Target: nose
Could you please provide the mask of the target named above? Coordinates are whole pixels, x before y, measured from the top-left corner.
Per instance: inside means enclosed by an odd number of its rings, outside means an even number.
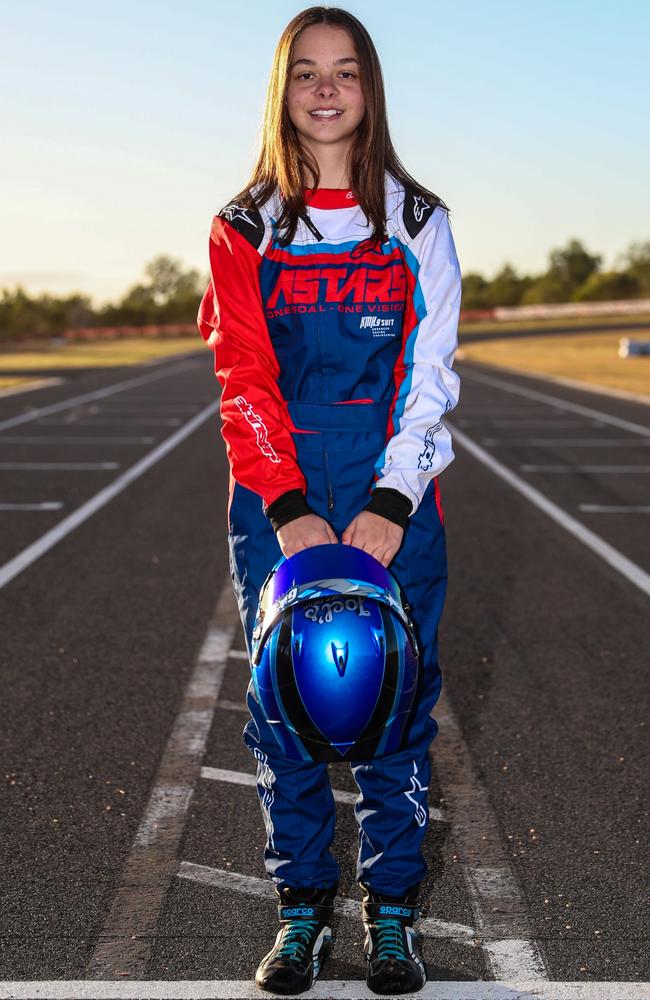
[[[317,89],[317,92],[320,96],[327,97],[331,96],[337,92],[337,90],[334,78],[330,76],[325,76],[320,79]]]

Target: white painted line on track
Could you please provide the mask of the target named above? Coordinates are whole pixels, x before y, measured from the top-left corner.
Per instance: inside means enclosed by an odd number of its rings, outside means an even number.
[[[490,970],[495,979],[517,978],[542,982],[547,979],[544,961],[535,941],[524,898],[517,882],[511,862],[503,843],[500,829],[485,788],[477,776],[470,752],[448,697],[443,694],[432,711],[440,730],[430,752],[446,806],[452,840],[456,846],[459,864],[468,892],[476,929]]]
[[[650,437],[650,427],[617,417],[599,410],[579,404],[536,390],[525,387],[504,379],[473,371],[462,370],[462,378],[481,383],[513,394],[522,396],[529,399],[548,404],[566,411],[576,413],[640,435]],[[525,373],[530,376],[537,377],[532,373]]]
[[[246,660],[247,662],[249,659],[249,653],[245,650],[230,650],[229,655],[230,658]]]
[[[228,870],[217,869],[202,865],[182,862],[177,873],[178,877],[194,882],[220,889],[272,900],[276,903],[278,898],[271,880],[244,875]],[[434,918],[421,918],[416,925],[422,936],[451,939],[476,948],[476,933],[471,927]],[[361,919],[361,901],[345,897],[337,897],[335,901],[335,911],[343,916],[357,920]]]
[[[62,509],[64,505],[62,501],[41,501],[43,502],[25,503],[6,503],[0,502],[0,511],[4,512],[17,511],[53,511]]]
[[[116,416],[112,419],[96,418],[92,415],[82,414],[74,420],[42,418],[37,421],[37,426],[59,426],[71,428],[83,427],[94,428],[99,427],[143,425],[150,426],[179,426],[182,422],[180,418],[160,417],[145,418],[139,417],[128,417]]]
[[[634,506],[618,505],[604,505],[583,503],[579,505],[579,509],[583,512],[588,513],[631,513],[650,514],[650,505],[638,505]]]
[[[228,699],[220,699],[218,705],[219,708],[229,711],[243,712],[248,714],[248,708],[244,702],[238,702]]]
[[[117,462],[9,462],[0,462],[0,470],[31,471],[105,471],[118,469],[121,465]]]
[[[519,445],[571,447],[637,447],[650,446],[650,439],[616,438],[601,437],[597,438],[518,438],[501,438],[487,437],[482,439],[482,444],[488,446],[511,445],[515,444]]]
[[[29,445],[36,444],[46,444],[52,447],[63,445],[113,444],[126,445],[141,445],[154,443],[156,439],[150,436],[134,437],[102,437],[82,436],[71,436],[59,437],[54,435],[46,436],[27,435],[23,436],[1,434],[0,439],[0,445],[11,444]]]
[[[558,473],[564,473],[583,472],[597,474],[646,474],[650,473],[650,465],[566,465],[558,464],[554,465],[534,464],[523,464],[519,466],[520,471],[531,472]]]
[[[135,400],[124,401],[119,399],[107,399],[87,408],[90,412],[99,414],[105,410],[108,416],[112,408],[116,408],[120,414],[142,415],[143,411],[158,415],[166,413],[194,413],[201,409],[201,404],[172,404],[162,400],[139,401]]]
[[[30,380],[29,384],[23,384],[6,387],[0,390],[0,399],[6,397],[21,394],[64,383],[65,379],[57,377]]]
[[[201,770],[201,778],[252,787],[256,787],[256,775],[248,772],[243,772],[204,766]],[[332,789],[333,799],[343,804],[355,805],[358,798],[358,793]],[[435,822],[446,823],[447,819],[443,811],[434,807],[429,807],[429,813],[430,819]],[[219,702],[217,707],[222,707],[223,702]]]
[[[165,980],[129,981],[55,980],[39,981],[0,982],[0,1000],[261,1000],[272,995],[258,989],[252,980],[185,980],[181,981]],[[415,996],[420,1000],[650,1000],[650,983],[634,982],[529,982],[512,980],[496,982],[428,982]],[[361,980],[334,980],[318,979],[304,996],[308,1000],[376,1000],[377,996]]]
[[[479,461],[591,550],[647,595],[650,595],[650,575],[597,535],[496,459],[460,430],[450,427],[454,439]]]
[[[177,868],[178,849],[184,832],[187,811],[199,776],[205,748],[212,723],[230,647],[238,621],[237,610],[229,574],[225,580],[214,615],[185,692],[184,697],[159,765],[148,803],[123,870],[115,897],[86,972],[92,978],[103,979],[119,973],[138,978],[144,976],[150,955],[161,906]]]
[[[123,381],[89,392],[17,415],[0,422],[0,431],[27,423],[52,413],[60,412],[93,400],[102,399],[120,392],[126,391],[161,379],[173,376],[186,369],[196,367],[196,361],[187,361],[175,365],[163,371],[159,371]]]
[[[571,421],[557,420],[547,414],[546,418],[532,419],[527,418],[521,419],[515,416],[508,419],[492,419],[486,415],[481,418],[467,419],[462,419],[454,421],[460,426],[479,426],[484,427],[487,421],[492,426],[499,428],[510,428],[517,429],[525,427],[543,427],[550,430],[563,429],[590,426],[596,428],[606,426],[602,421],[588,420],[586,425],[584,419],[580,421]]]
[[[0,568],[0,589],[76,528],[109,502],[160,460],[205,422],[218,410],[219,402],[217,401],[208,406],[172,435],[128,469],[116,479],[45,534]]]

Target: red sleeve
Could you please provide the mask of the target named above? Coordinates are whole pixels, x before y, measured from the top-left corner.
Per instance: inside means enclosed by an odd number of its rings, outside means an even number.
[[[199,307],[198,324],[200,332],[215,353],[215,372],[222,387],[221,407],[222,429],[233,478],[242,485],[261,495],[266,506],[290,489],[306,490],[306,481],[298,465],[295,446],[290,431],[293,425],[277,382],[279,368],[266,325],[259,285],[259,269],[262,258],[256,249],[222,217],[216,216],[213,222],[210,240],[210,282]]]

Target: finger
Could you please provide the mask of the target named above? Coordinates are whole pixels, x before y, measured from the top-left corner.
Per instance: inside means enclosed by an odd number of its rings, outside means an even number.
[[[328,538],[331,543],[338,543],[337,537],[330,525],[326,521],[326,533]]]

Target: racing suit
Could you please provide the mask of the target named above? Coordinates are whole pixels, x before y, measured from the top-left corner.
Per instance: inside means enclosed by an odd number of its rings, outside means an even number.
[[[364,507],[408,524],[401,549],[390,566],[409,602],[422,654],[424,681],[405,747],[399,753],[351,765],[360,794],[354,810],[360,828],[357,877],[377,892],[400,896],[427,873],[420,846],[428,823],[429,746],[438,729],[430,713],[441,689],[436,636],[447,580],[443,518],[437,476],[453,459],[451,437],[441,418],[458,402],[459,378],[452,369],[461,297],[460,269],[446,211],[385,174],[387,225],[384,242],[372,243],[369,222],[349,189],[305,190],[306,212],[290,245],[281,245],[277,222],[281,207],[278,195],[252,209],[230,204],[213,220],[210,243],[211,279],[199,309],[199,330],[215,354],[215,371],[222,387],[221,418],[231,472],[228,517],[231,574],[249,649],[260,588],[281,553],[269,516],[286,498],[299,497],[304,506],[329,521],[338,537]],[[330,851],[336,813],[326,763],[288,761],[281,753],[249,685],[247,701],[251,716],[242,737],[257,761],[257,786],[267,834],[265,868],[279,889],[288,886],[332,887],[339,880],[339,867]]]

